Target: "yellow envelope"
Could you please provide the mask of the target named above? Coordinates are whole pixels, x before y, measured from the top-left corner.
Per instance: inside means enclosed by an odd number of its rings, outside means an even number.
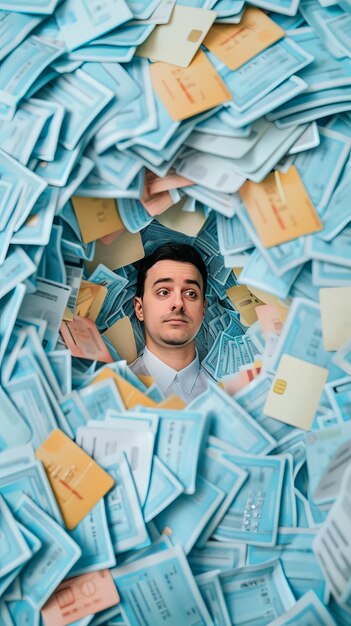
[[[216,12],[209,10],[179,5],[175,5],[170,19],[167,24],[157,25],[146,41],[137,48],[136,55],[148,58],[154,61],[161,61],[183,67],[187,67],[192,60],[199,48],[204,38],[208,32],[216,17]]]
[[[157,215],[156,219],[159,223],[172,230],[183,233],[191,237],[196,237],[204,225],[207,219],[203,211],[197,210],[193,212],[188,212],[181,209],[185,201],[184,197],[180,202],[174,205],[161,215]]]
[[[289,311],[289,307],[278,298],[267,292],[258,288],[250,286],[250,291],[261,301],[266,304],[275,304],[279,309],[280,314],[282,322],[284,323],[286,318]],[[238,278],[243,268],[232,268],[236,278]]]
[[[249,326],[257,321],[257,315],[255,309],[258,306],[264,303],[258,298],[244,285],[237,285],[228,289],[226,293],[240,314],[240,319],[245,325]]]
[[[264,414],[280,421],[305,430],[310,430],[328,374],[328,369],[317,366],[305,361],[283,353],[263,410]]]
[[[280,27],[261,10],[253,7],[247,7],[239,24],[214,24],[203,42],[205,46],[225,64],[232,70],[236,70],[259,53],[267,48],[279,40],[285,35],[285,31]]]
[[[174,120],[180,121],[212,108],[232,99],[232,95],[219,75],[202,50],[199,50],[191,63],[187,68],[183,68],[161,62],[155,63],[150,66],[151,78],[155,91]]]
[[[56,428],[36,451],[36,457],[42,462],[46,472],[52,489],[59,505],[66,527],[70,530],[76,527],[79,523],[97,503],[113,486],[115,482],[111,476],[105,471],[87,454],[62,431]]]
[[[146,407],[154,407],[158,404],[136,388],[122,377],[109,368],[104,368],[100,374],[93,380],[93,384],[109,378],[112,378],[117,386],[119,392],[126,409],[130,409],[139,404]]]
[[[334,288],[323,288],[319,290],[319,296],[320,302],[323,340],[325,349],[329,351],[335,351],[341,349],[348,340],[351,339],[351,287],[336,287]]]
[[[133,329],[129,318],[125,316],[125,317],[117,321],[103,333],[106,336],[117,351],[121,359],[127,361],[127,363],[132,363],[137,357],[137,351]]]
[[[268,304],[274,304],[278,307],[280,314],[281,319],[283,324],[285,322],[287,315],[289,311],[289,307],[278,298],[269,293],[255,287],[250,287],[251,292],[259,298],[263,303]]]
[[[152,376],[144,375],[137,375],[140,380],[147,388],[151,387],[154,383],[155,382],[153,377]]]
[[[266,339],[269,337],[270,333],[280,334],[283,324],[281,316],[279,307],[275,304],[265,304],[256,307],[256,315],[261,327],[261,329]]]
[[[120,237],[107,246],[99,241],[96,242],[96,246],[94,258],[92,262],[86,262],[86,266],[88,273],[92,273],[100,262],[110,269],[114,270],[134,262],[144,257],[145,255],[140,233],[131,233],[127,231],[118,236]]]
[[[246,181],[239,191],[247,211],[264,246],[268,248],[320,230],[323,226],[307,194],[296,168],[293,166],[284,174],[277,172],[271,173],[260,183],[255,183],[251,181]]]
[[[63,321],[73,321],[73,315],[69,308],[67,307],[65,307],[65,309],[63,317]]]
[[[101,309],[108,292],[107,287],[88,281],[81,280],[75,311],[75,315],[82,317],[87,317],[95,322]]]
[[[165,409],[175,410],[179,410],[183,409],[186,405],[186,404],[180,397],[175,395],[172,395],[167,398],[158,404],[158,407]]]
[[[94,198],[73,196],[72,201],[73,206],[81,232],[83,242],[88,243],[121,229],[124,230],[124,226],[120,218],[115,199]]]

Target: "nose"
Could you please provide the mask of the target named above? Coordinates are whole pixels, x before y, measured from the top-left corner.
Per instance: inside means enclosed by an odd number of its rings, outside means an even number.
[[[175,311],[184,312],[184,303],[183,298],[181,292],[176,292],[176,290],[173,294],[173,296],[171,304],[171,311]]]

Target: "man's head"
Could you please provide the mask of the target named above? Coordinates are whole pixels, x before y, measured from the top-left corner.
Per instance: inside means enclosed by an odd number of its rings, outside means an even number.
[[[192,343],[202,323],[206,305],[205,296],[207,281],[207,271],[203,260],[194,247],[186,244],[176,244],[168,243],[158,247],[153,253],[141,260],[138,271],[137,288],[134,306],[137,318],[144,323],[146,346],[151,347],[182,347]]]

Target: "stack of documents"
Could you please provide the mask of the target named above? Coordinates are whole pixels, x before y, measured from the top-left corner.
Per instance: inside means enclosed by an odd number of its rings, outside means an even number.
[[[245,626],[351,626],[351,213],[351,3],[345,0],[180,0],[0,0],[0,626]],[[154,379],[136,376],[128,366],[144,346],[143,330],[133,311],[138,261],[162,243],[171,241],[192,244],[201,253],[208,271],[206,318],[196,340],[202,365],[212,378],[207,390],[187,405],[177,396],[164,398]]]

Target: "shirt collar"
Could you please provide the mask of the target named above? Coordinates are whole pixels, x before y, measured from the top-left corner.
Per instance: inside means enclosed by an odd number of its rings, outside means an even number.
[[[145,347],[143,358],[145,365],[150,374],[155,380],[162,393],[164,393],[173,382],[176,376],[177,376],[182,389],[185,393],[190,394],[192,391],[199,373],[200,367],[199,357],[196,349],[195,359],[187,366],[179,371],[174,369],[162,361],[152,353]]]

